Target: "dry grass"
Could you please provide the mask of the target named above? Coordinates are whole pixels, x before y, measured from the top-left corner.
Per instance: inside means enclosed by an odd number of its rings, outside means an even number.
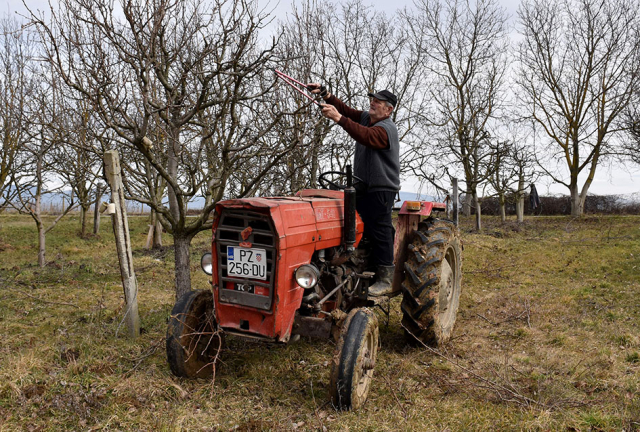
[[[172,281],[172,251],[144,252],[146,219],[132,217],[131,230],[135,248],[134,257],[140,288],[140,311],[144,332],[136,342],[115,334],[122,320],[123,296],[110,228],[105,222],[100,236],[81,240],[77,217],[66,220],[48,235],[48,265],[44,270],[34,266],[37,251],[35,230],[25,217],[0,214],[0,431],[29,430],[192,430],[203,431],[226,430],[252,431],[269,430],[449,430],[640,430],[640,338],[638,328],[640,321],[640,217],[534,218],[519,226],[487,218],[482,235],[469,231],[472,221],[463,220],[464,260],[463,294],[453,341],[437,351],[405,346],[397,298],[388,323],[381,317],[381,350],[369,401],[359,413],[336,413],[328,403],[329,364],[333,343],[304,341],[282,346],[230,340],[217,371],[216,382],[183,380],[172,377],[166,364],[163,339],[167,320],[174,301]],[[194,240],[192,267],[194,289],[208,285],[199,268],[199,256],[210,240],[204,232]]]

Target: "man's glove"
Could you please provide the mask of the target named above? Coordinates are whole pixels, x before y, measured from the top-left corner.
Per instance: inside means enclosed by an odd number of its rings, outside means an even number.
[[[329,93],[327,89],[324,85],[314,83],[312,84],[308,84],[307,87],[309,90],[314,91],[319,90],[318,94],[314,92],[314,94],[320,95],[319,96],[324,99],[325,98],[329,95]]]

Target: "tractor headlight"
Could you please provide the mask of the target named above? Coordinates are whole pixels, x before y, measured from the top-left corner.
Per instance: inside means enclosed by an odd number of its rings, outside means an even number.
[[[201,261],[201,265],[202,269],[207,275],[211,275],[212,273],[212,254],[210,253],[206,253],[202,256]]]
[[[296,269],[295,274],[295,278],[297,283],[302,287],[306,289],[314,287],[317,283],[319,275],[319,271],[314,265],[310,264],[305,264]]]

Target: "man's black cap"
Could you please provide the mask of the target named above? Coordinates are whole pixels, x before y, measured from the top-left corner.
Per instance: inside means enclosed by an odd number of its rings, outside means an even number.
[[[382,91],[375,93],[369,93],[368,96],[371,97],[384,101],[390,102],[392,106],[395,107],[397,103],[397,98],[394,94],[387,90],[382,90]]]

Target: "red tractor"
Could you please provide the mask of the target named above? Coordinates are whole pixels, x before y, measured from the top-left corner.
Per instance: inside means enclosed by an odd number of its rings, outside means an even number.
[[[355,208],[355,192],[349,167],[347,174],[333,172],[321,174],[318,182],[327,189],[304,190],[291,197],[246,198],[221,201],[216,205],[211,252],[202,257],[203,270],[212,276],[212,289],[191,291],[176,302],[168,326],[166,344],[168,362],[173,373],[181,377],[205,377],[212,373],[222,342],[222,335],[229,334],[272,342],[286,343],[300,335],[338,340],[331,366],[330,395],[337,409],[357,409],[366,401],[377,356],[379,331],[377,319],[371,308],[379,304],[381,299],[367,296],[374,273],[368,270],[368,248],[362,243],[363,223]],[[395,270],[392,296],[402,294],[403,326],[408,337],[434,346],[448,340],[455,322],[461,289],[462,246],[457,227],[450,221],[432,217],[432,211],[445,211],[445,203],[408,201],[403,203],[398,215],[394,248]],[[334,175],[346,178],[347,186],[338,183]]]

